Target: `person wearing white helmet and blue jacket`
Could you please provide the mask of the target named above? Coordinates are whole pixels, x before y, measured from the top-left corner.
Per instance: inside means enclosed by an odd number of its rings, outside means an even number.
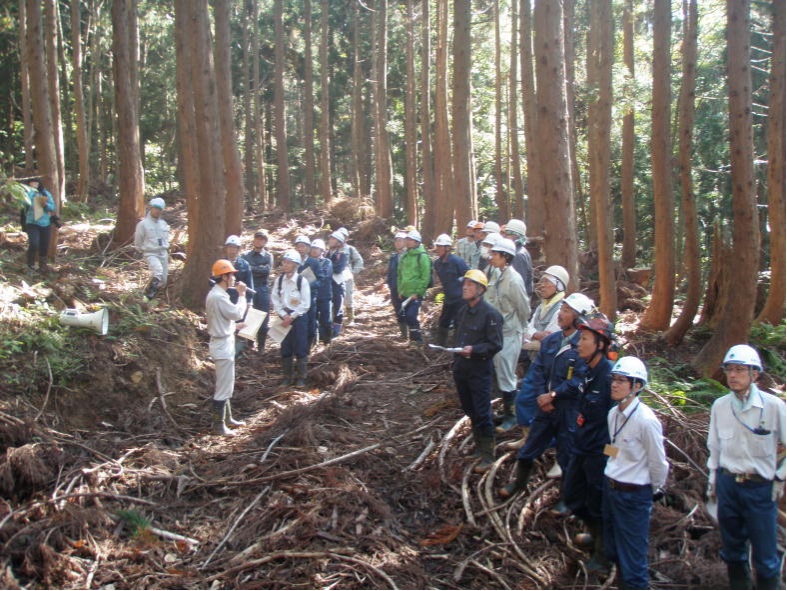
[[[226,238],[223,250],[226,259],[231,261],[236,270],[235,275],[236,281],[244,283],[250,290],[255,290],[252,271],[249,262],[240,255],[241,241],[240,237],[236,235],[230,235]],[[238,301],[238,292],[234,287],[227,290],[233,304]],[[250,303],[253,299],[253,294],[248,290],[245,297]]]
[[[778,453],[785,444],[785,403],[777,397],[759,389],[755,383],[763,367],[758,353],[752,346],[741,344],[730,348],[723,361],[723,368],[730,391],[712,404],[707,445],[710,452],[707,463],[709,471],[708,499],[716,498],[718,503],[718,521],[722,543],[721,558],[727,565],[731,589],[752,589],[749,561],[750,548],[756,573],[757,589],[784,589],[784,583],[780,581],[781,565],[777,535],[777,505],[784,493],[785,467],[783,454]]]
[[[461,280],[469,269],[468,264],[460,257],[451,253],[453,242],[447,234],[440,234],[435,241],[434,245],[438,256],[433,260],[433,267],[442,285],[444,296],[443,304],[437,327],[437,345],[446,346],[450,329],[462,304],[462,287]]]
[[[333,294],[332,283],[332,266],[331,261],[324,256],[326,251],[326,246],[323,240],[318,238],[312,241],[310,251],[310,256],[317,261],[319,268],[319,275],[322,279],[317,286],[317,292],[315,296],[316,306],[316,319],[320,341],[324,344],[330,343],[332,336],[332,325],[331,306]]]
[[[141,252],[147,261],[151,276],[145,292],[145,297],[150,300],[154,298],[157,291],[166,286],[168,276],[169,244],[169,226],[162,216],[165,205],[164,198],[156,197],[150,200],[147,215],[136,225],[134,244],[137,251]]]
[[[293,244],[295,248],[301,256],[303,261],[297,270],[299,274],[303,274],[309,268],[314,278],[309,282],[311,295],[311,302],[308,314],[307,325],[308,326],[307,337],[309,349],[311,350],[315,343],[317,338],[317,296],[321,283],[330,281],[331,274],[330,270],[325,270],[317,259],[311,256],[311,240],[307,237],[303,235],[299,235],[295,240]]]
[[[527,241],[526,230],[526,225],[524,221],[516,219],[511,219],[506,225],[502,233],[504,237],[514,241],[516,248],[516,254],[511,264],[514,269],[522,276],[528,297],[530,297],[534,291],[532,257],[524,245]]]
[[[254,289],[256,293],[253,296],[253,305],[255,309],[268,313],[270,309],[270,303],[269,278],[273,261],[272,255],[265,248],[268,241],[267,233],[262,230],[257,230],[254,235],[251,249],[241,256],[248,262],[252,275]],[[264,351],[270,318],[268,314],[258,332],[258,351]]]
[[[603,447],[607,460],[604,472],[602,495],[602,517],[606,558],[618,564],[621,580],[620,589],[649,589],[648,558],[650,520],[653,502],[662,496],[669,469],[664,447],[662,425],[655,412],[637,397],[648,384],[647,370],[642,360],[628,355],[617,362],[611,372],[611,397],[614,405],[608,413],[607,422],[610,442]]]
[[[419,318],[419,312],[422,300],[431,282],[432,272],[432,263],[422,244],[421,233],[414,229],[409,231],[405,239],[405,243],[407,250],[400,259],[397,271],[398,275],[397,288],[402,305],[400,316],[407,325],[410,341],[417,344],[423,342]]]
[[[302,387],[306,385],[308,354],[308,332],[307,319],[311,301],[310,284],[296,271],[302,260],[301,255],[295,250],[287,250],[281,260],[282,272],[274,281],[272,293],[272,310],[282,321],[282,326],[291,328],[281,344],[283,378],[280,385],[285,387],[293,384],[294,360],[297,364],[297,376],[295,380],[295,387]]]

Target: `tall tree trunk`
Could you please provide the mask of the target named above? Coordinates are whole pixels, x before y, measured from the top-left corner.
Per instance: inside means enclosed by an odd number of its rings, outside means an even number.
[[[518,4],[515,0],[511,5],[511,27],[509,77],[508,110],[509,155],[513,184],[512,195],[513,199],[512,214],[515,219],[525,220],[524,205],[524,191],[520,158],[518,111],[517,105],[519,96],[517,83],[518,79],[518,31]]]
[[[422,231],[428,232],[431,237],[435,231],[435,213],[433,204],[431,200],[435,198],[436,189],[435,166],[432,147],[431,110],[432,95],[430,81],[431,45],[430,10],[430,0],[422,0],[421,23],[421,61],[420,84],[421,94],[420,98],[421,154],[421,167],[422,171],[424,212],[422,227]]]
[[[449,127],[448,104],[448,0],[438,0],[436,6],[436,23],[437,27],[435,57],[435,97],[434,134],[435,140],[434,153],[435,186],[433,195],[425,197],[425,206],[427,210],[432,207],[434,212],[433,227],[425,227],[422,233],[430,238],[452,226],[455,211],[458,207],[453,185],[453,160],[451,154],[451,139]],[[467,221],[459,221],[461,225]]]
[[[456,216],[461,226],[469,220],[477,218],[476,182],[472,136],[472,102],[471,85],[472,49],[471,24],[471,3],[466,0],[454,0],[452,111],[454,182],[456,200]],[[452,228],[450,222],[445,228]]]
[[[312,5],[311,0],[304,0],[303,6],[304,16],[304,128],[303,133],[304,141],[305,202],[305,206],[314,206],[314,198],[317,191],[315,179],[314,124],[314,79],[312,45]]]
[[[721,316],[724,320],[720,322],[711,338],[693,360],[692,365],[703,375],[708,376],[717,372],[726,350],[732,345],[747,342],[756,303],[760,237],[754,169],[754,149],[752,119],[750,35],[750,0],[727,0],[727,65],[732,189],[733,245],[734,256],[727,259],[729,280],[724,284],[729,293],[722,297],[723,305]]]
[[[621,197],[623,224],[623,230],[622,265],[624,269],[634,267],[636,263],[636,213],[634,193],[634,121],[633,92],[629,90],[626,99],[626,109],[622,126],[621,177]],[[623,58],[629,87],[634,79],[634,25],[633,0],[626,0],[624,7],[623,20]]]
[[[255,180],[254,160],[254,134],[255,126],[253,118],[253,105],[254,95],[252,85],[251,65],[252,61],[251,50],[251,35],[250,30],[253,26],[251,19],[251,6],[249,2],[243,1],[242,42],[243,46],[242,61],[244,132],[244,151],[243,155],[245,182],[248,198],[246,205],[247,209],[254,203],[257,192]]]
[[[503,161],[504,148],[503,143],[503,100],[502,96],[503,88],[503,74],[501,70],[502,51],[501,42],[499,0],[493,0],[494,40],[495,70],[495,126],[494,130],[495,140],[494,167],[495,172],[496,200],[498,211],[498,218],[507,221],[510,217],[510,212],[508,194],[508,179],[504,178]],[[459,227],[463,224],[460,220]]]
[[[684,227],[683,267],[686,274],[687,286],[686,300],[677,321],[664,333],[664,339],[671,345],[679,344],[688,330],[692,327],[694,318],[699,307],[701,292],[700,247],[698,233],[697,211],[692,180],[693,132],[694,128],[697,48],[697,0],[683,0],[683,41],[682,48],[683,66],[679,104],[679,152],[681,195]]]
[[[333,198],[331,171],[331,139],[330,116],[330,75],[328,54],[330,34],[329,25],[329,0],[321,0],[321,25],[319,50],[320,54],[320,73],[321,81],[320,104],[321,115],[320,122],[320,152],[319,156],[320,174],[320,191],[323,201],[326,205],[331,202]]]
[[[222,156],[224,167],[224,180],[226,193],[225,204],[226,215],[225,230],[227,234],[240,234],[242,230],[243,200],[245,192],[240,155],[238,150],[235,128],[231,74],[232,70],[230,52],[230,7],[229,0],[214,0],[215,34],[214,60],[217,74],[216,85],[219,110]]]
[[[364,159],[368,152],[368,142],[365,130],[365,118],[363,96],[364,78],[362,64],[361,36],[360,32],[361,26],[360,3],[355,2],[353,6],[353,74],[351,135],[352,137],[353,185],[355,197],[360,199],[364,194],[364,182],[362,178],[365,168]]]
[[[526,183],[527,203],[526,212],[528,228],[540,235],[543,235],[546,208],[544,200],[544,172],[539,163],[539,155],[536,142],[536,136],[538,127],[536,103],[536,91],[533,64],[533,38],[530,0],[520,0],[520,45],[522,80],[522,96],[526,160]]]
[[[612,98],[613,30],[612,0],[596,0],[590,4],[590,30],[587,57],[588,86],[592,89],[588,117],[588,151],[591,199],[594,204],[596,239],[598,253],[600,309],[611,320],[615,320],[617,308],[616,283],[613,259],[612,214],[609,177]]]
[[[77,147],[79,162],[79,179],[76,191],[77,200],[83,202],[87,201],[90,180],[89,149],[84,100],[82,70],[82,42],[81,35],[80,0],[72,0],[71,7],[72,54],[74,75],[73,90],[75,98]]]
[[[415,49],[414,44],[414,18],[412,0],[406,0],[405,7],[406,51],[406,78],[405,101],[405,160],[406,164],[405,177],[405,187],[406,191],[405,206],[406,219],[408,224],[418,226],[417,206],[418,198],[417,167],[418,160],[416,94]]]
[[[642,318],[640,327],[645,330],[664,330],[669,327],[673,308],[675,284],[674,203],[672,180],[670,128],[670,104],[671,100],[670,85],[671,61],[670,57],[671,37],[671,0],[655,0],[653,34],[653,80],[651,150],[655,230],[654,235],[654,284],[651,301]]]
[[[29,55],[26,11],[26,0],[19,0],[19,42],[20,64],[20,76],[22,100],[23,128],[23,140],[25,152],[25,171],[32,171],[35,165],[34,160],[34,130],[31,100],[31,95],[28,60]]]
[[[251,0],[252,6],[252,63],[253,73],[252,77],[253,95],[253,107],[255,127],[255,158],[258,175],[257,179],[259,207],[262,212],[271,204],[268,195],[268,180],[266,172],[265,157],[266,138],[265,131],[265,111],[261,108],[262,94],[260,76],[260,50],[259,27],[259,0]]]
[[[591,237],[587,242],[594,242],[596,237],[595,222],[595,214],[586,212],[585,205],[586,201],[579,171],[579,164],[576,153],[577,138],[576,105],[576,82],[575,63],[576,55],[574,34],[575,12],[575,0],[563,0],[563,23],[565,55],[567,110],[567,116],[569,135],[569,155],[573,194],[579,220],[578,237],[584,230],[585,236]]]
[[[564,266],[569,273],[570,279],[569,292],[578,288],[578,264],[575,210],[570,164],[565,67],[562,8],[562,0],[538,0],[535,6],[533,24],[535,32],[537,91],[538,129],[537,138],[539,165],[543,173],[543,184],[539,202],[550,205],[545,211],[544,232],[544,252],[549,253],[550,263]]]
[[[274,94],[274,118],[277,160],[277,205],[287,213],[292,210],[287,137],[286,114],[284,95],[285,48],[284,43],[283,0],[274,0],[275,41]]]
[[[388,33],[387,12],[388,0],[379,0],[376,4],[377,9],[373,19],[375,30],[376,43],[374,52],[375,70],[373,89],[375,109],[374,123],[376,140],[375,144],[376,192],[376,204],[377,214],[381,217],[390,219],[393,215],[392,168],[389,137],[387,129],[388,116],[387,101],[387,63]]]
[[[785,317],[785,172],[785,0],[775,0],[772,4],[772,15],[773,45],[771,53],[770,96],[768,120],[768,215],[770,230],[770,290],[764,306],[756,321],[778,325]]]
[[[57,185],[48,187],[59,203],[65,199],[65,166],[64,143],[60,97],[59,68],[57,49],[57,37],[59,14],[55,0],[44,0],[45,29],[49,32],[44,36],[45,42],[47,77],[51,106],[52,128],[54,136],[57,170],[58,170]],[[54,251],[54,239],[50,251]]]
[[[112,24],[113,72],[117,118],[117,141],[119,204],[118,219],[114,239],[116,244],[125,245],[133,239],[137,221],[144,214],[144,198],[145,186],[143,166],[141,161],[139,121],[135,98],[137,94],[132,86],[131,64],[133,57],[131,50],[131,38],[137,34],[130,29],[130,17],[131,3],[127,0],[114,0],[112,7]]]

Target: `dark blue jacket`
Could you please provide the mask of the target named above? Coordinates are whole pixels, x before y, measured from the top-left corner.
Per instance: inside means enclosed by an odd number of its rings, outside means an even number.
[[[322,283],[325,279],[323,276],[323,272],[319,260],[309,255],[304,262],[297,268],[299,274],[306,270],[307,268],[311,269],[315,277],[315,280],[309,282],[311,298],[314,302],[317,298],[317,294]]]
[[[462,283],[459,281],[469,269],[469,267],[465,260],[454,254],[449,254],[444,260],[439,257],[433,261],[433,268],[439,278],[442,285],[445,296],[444,302],[448,304],[455,303],[462,299]]]
[[[610,441],[607,420],[608,413],[613,404],[611,397],[611,371],[614,365],[608,358],[603,358],[594,368],[588,368],[588,372],[581,387],[582,397],[579,408],[580,416],[574,436],[574,452],[583,455],[601,455],[604,447]]]
[[[251,267],[247,261],[242,256],[238,256],[232,263],[236,270],[235,277],[237,282],[241,281],[249,288],[254,289],[254,282]],[[239,297],[239,292],[233,287],[226,290],[232,303],[236,304]],[[251,302],[254,296],[251,292],[247,291],[246,296],[247,301]]]
[[[268,289],[269,277],[272,265],[272,256],[267,250],[263,249],[260,253],[250,250],[243,254],[242,258],[249,264],[254,282],[254,289],[258,291]]]
[[[339,249],[330,252],[328,257],[332,264],[332,274],[339,274],[343,273],[347,265],[347,257],[346,253]]]
[[[531,296],[534,290],[532,260],[530,253],[521,242],[517,242],[517,252],[511,264],[518,273],[522,276],[524,283],[526,292],[528,296]]]
[[[318,301],[332,300],[332,265],[330,260],[324,257],[313,259],[310,256],[310,259],[316,261],[317,267],[312,269],[318,279],[316,287],[312,292],[312,297]]]
[[[534,398],[550,391],[556,391],[556,397],[553,402],[556,408],[577,406],[580,400],[581,392],[580,388],[583,383],[588,370],[586,363],[580,358],[576,350],[576,346],[581,331],[576,330],[565,347],[561,346],[563,335],[562,331],[552,333],[542,340],[539,352],[531,366],[522,384],[521,391],[529,394]]]
[[[387,277],[386,280],[390,292],[393,297],[398,297],[398,289],[397,285],[398,281],[398,268],[400,253],[396,252],[389,257]]]
[[[477,305],[472,307],[466,304],[462,305],[457,314],[455,336],[457,347],[464,347],[469,345],[474,347],[469,360],[489,360],[503,348],[503,318],[499,311],[482,298]],[[464,357],[455,354],[455,358],[466,361]]]

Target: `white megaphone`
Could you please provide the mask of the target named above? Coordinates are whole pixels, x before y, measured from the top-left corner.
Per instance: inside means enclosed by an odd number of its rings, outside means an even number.
[[[109,320],[107,308],[101,308],[100,310],[90,313],[81,313],[76,309],[66,309],[61,312],[60,317],[61,323],[65,325],[90,328],[103,336],[107,334]]]

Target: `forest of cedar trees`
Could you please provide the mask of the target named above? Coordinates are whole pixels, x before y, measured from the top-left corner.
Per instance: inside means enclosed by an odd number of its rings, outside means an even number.
[[[375,412],[373,400],[335,402],[369,379],[395,389],[403,385],[385,362],[386,316],[382,283],[394,228],[418,227],[428,248],[440,233],[462,238],[468,221],[523,219],[536,273],[553,264],[568,269],[572,291],[585,291],[618,327],[624,350],[653,363],[655,390],[673,422],[695,436],[708,426],[695,418],[725,386],[719,363],[730,345],[751,342],[761,352],[772,391],[783,391],[785,376],[785,0],[12,0],[0,6],[0,319],[0,391],[7,400],[0,403],[0,521],[14,527],[1,535],[5,585],[124,586],[99,567],[102,559],[134,587],[242,585],[245,568],[283,559],[287,568],[266,581],[271,588],[296,585],[299,561],[336,560],[344,566],[334,578],[305,578],[304,586],[393,586],[391,570],[348,555],[340,507],[354,512],[350,530],[380,517],[393,548],[406,528],[364,495],[308,501],[309,481],[281,488],[255,458],[223,468],[214,462],[234,452],[225,447],[206,447],[187,460],[174,452],[202,432],[197,397],[207,397],[212,374],[204,369],[204,307],[209,271],[228,235],[239,234],[246,246],[256,229],[268,230],[276,259],[297,233],[318,236],[347,225],[368,264],[357,285],[368,320],[359,320],[357,348],[320,352],[315,380],[339,398],[317,400],[338,426]],[[258,487],[212,534],[194,531],[159,556],[157,580],[126,570],[85,529],[166,519],[159,503],[199,498],[208,525],[209,493],[230,495],[246,470]],[[275,449],[327,445],[314,416],[271,394],[273,401],[248,448],[289,474],[370,443],[349,430],[334,455],[311,451],[301,464]],[[130,244],[150,198],[163,196],[179,261],[174,261],[165,302],[140,303],[144,271]],[[17,184],[35,176],[53,194],[63,226],[49,244],[56,276],[24,276],[25,235],[19,229]],[[475,570],[485,587],[579,585],[575,580],[554,580],[543,560],[500,575],[466,543],[469,551],[437,579],[421,562],[399,584],[471,588],[464,571]],[[452,480],[450,425],[434,439],[420,439],[388,482],[386,504],[409,494],[393,485],[402,472],[434,464],[419,495]],[[417,359],[393,352],[409,390],[436,396],[417,418],[431,424],[452,398],[450,376],[430,352]],[[108,305],[113,332],[105,339],[64,330],[56,320],[59,309]],[[503,562],[525,559],[506,548],[514,527],[499,527],[491,501],[474,514],[459,471],[457,512],[469,511],[465,524],[498,533]],[[305,501],[289,535],[302,536],[304,523],[331,549],[298,552],[299,546],[265,546],[290,517],[282,490]],[[240,410],[257,412],[252,392],[270,389],[268,369],[239,370]],[[267,529],[250,531],[242,519],[263,482],[270,495]],[[698,438],[683,442],[686,481],[699,476],[705,447]],[[103,500],[131,502],[132,510],[96,517]],[[166,491],[137,507],[129,499],[153,483]],[[345,476],[337,461],[319,485],[331,488]],[[155,456],[142,434],[154,433],[168,442]],[[125,561],[145,564],[148,549],[144,539]],[[379,448],[387,453],[417,430],[417,424]],[[118,441],[140,436],[139,447],[121,453]],[[113,391],[102,416],[93,395]],[[176,510],[166,530],[188,531]],[[671,578],[676,589],[711,584]],[[423,447],[435,443],[439,462]],[[446,383],[428,382],[442,370]],[[212,535],[213,547],[194,549]],[[86,499],[65,502],[74,490]]]

